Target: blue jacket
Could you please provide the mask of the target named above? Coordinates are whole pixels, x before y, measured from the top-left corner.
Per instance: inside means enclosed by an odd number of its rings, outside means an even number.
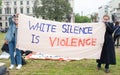
[[[6,34],[5,39],[6,40],[9,42],[11,42],[13,37],[16,37],[14,35],[18,34],[17,33],[16,25],[15,24],[13,20],[12,21],[13,17],[14,16],[10,16],[8,22],[9,20],[9,28]]]

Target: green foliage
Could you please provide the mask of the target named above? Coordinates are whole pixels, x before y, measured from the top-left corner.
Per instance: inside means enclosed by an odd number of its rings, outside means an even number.
[[[0,0],[0,7],[2,3],[2,0]]]
[[[91,15],[91,21],[93,22],[95,18],[95,16],[93,15]]]
[[[40,10],[38,6],[40,2],[38,1],[40,0],[35,0],[34,5],[33,11],[34,15],[38,18],[39,16],[39,12]]]
[[[75,22],[78,23],[86,23],[91,21],[91,19],[86,16],[81,16],[78,14],[76,14],[75,17]]]
[[[93,13],[95,14],[91,14],[91,21],[94,22],[98,22],[97,17],[98,17],[98,13]]]
[[[35,8],[34,12],[37,14],[35,14],[37,17],[40,16],[45,19],[56,20],[57,21],[61,21],[65,19],[67,17],[72,13],[72,8],[70,7],[70,3],[66,0],[41,0],[41,2],[42,5],[40,6],[36,3],[40,2],[39,0],[35,0],[37,1],[34,3],[34,10]]]
[[[1,47],[4,41],[5,34],[0,32],[0,50],[1,48]]]

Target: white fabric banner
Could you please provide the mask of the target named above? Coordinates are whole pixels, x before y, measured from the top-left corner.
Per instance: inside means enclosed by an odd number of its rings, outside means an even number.
[[[104,23],[70,23],[60,22],[52,21],[48,20],[38,19],[28,16],[21,14],[20,14],[18,19],[19,21],[17,40],[17,48],[24,50],[29,50],[37,52],[43,52],[41,53],[56,55],[66,57],[82,59],[84,58],[89,59],[99,59],[100,57],[101,52],[104,40],[105,28],[105,27]]]

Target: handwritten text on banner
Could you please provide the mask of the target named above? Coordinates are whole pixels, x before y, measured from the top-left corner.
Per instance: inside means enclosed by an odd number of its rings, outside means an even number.
[[[17,41],[17,48],[24,50],[28,50],[45,53],[48,54],[56,55],[61,56],[75,58],[84,59],[82,58],[91,59],[99,59],[101,52],[102,47],[104,40],[105,27],[104,23],[71,23],[59,22],[47,20],[38,19],[28,16],[21,14],[19,16],[18,36]]]

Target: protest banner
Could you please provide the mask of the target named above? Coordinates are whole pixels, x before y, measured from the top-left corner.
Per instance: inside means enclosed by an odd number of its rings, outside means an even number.
[[[18,17],[19,22],[17,40],[17,48],[24,50],[29,50],[37,52],[43,52],[41,53],[56,55],[66,57],[82,59],[86,58],[87,59],[99,59],[100,57],[101,52],[104,40],[105,28],[105,27],[104,23],[71,23],[59,22],[47,20],[39,19],[32,17],[21,14],[19,14],[19,19]]]

